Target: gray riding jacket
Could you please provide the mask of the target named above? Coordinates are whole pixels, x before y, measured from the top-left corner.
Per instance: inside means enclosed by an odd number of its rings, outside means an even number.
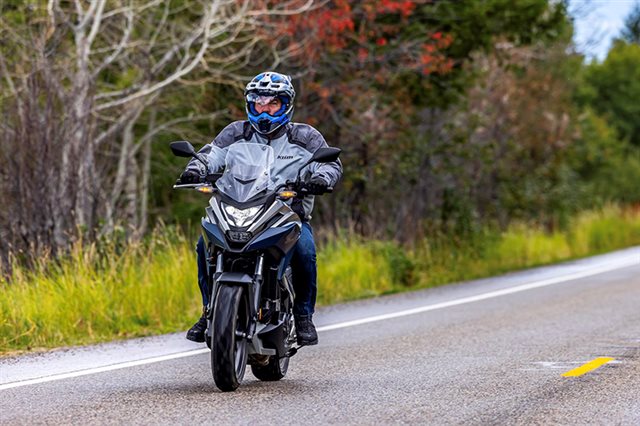
[[[296,179],[298,169],[311,158],[312,154],[319,148],[328,146],[322,134],[310,125],[299,123],[288,123],[272,135],[264,136],[254,131],[248,121],[235,121],[224,128],[211,143],[204,146],[199,152],[207,157],[209,164],[208,170],[199,162],[193,159],[188,163],[186,170],[195,171],[202,175],[219,172],[224,168],[226,152],[230,145],[237,142],[250,142],[269,145],[274,149],[275,162],[271,171],[271,175],[276,177],[274,184],[278,185],[288,180],[292,181]],[[335,186],[342,175],[342,165],[339,161],[328,163],[312,163],[303,169],[301,175],[304,180],[308,180],[311,176],[320,177],[330,186]],[[310,220],[314,202],[314,196],[306,196],[303,201],[305,220]]]

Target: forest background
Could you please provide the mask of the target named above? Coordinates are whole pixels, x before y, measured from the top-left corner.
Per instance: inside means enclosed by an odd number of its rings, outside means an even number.
[[[75,291],[53,280],[55,291],[88,293],[111,279],[121,288],[146,280],[154,297],[162,297],[161,282],[184,282],[185,299],[173,308],[187,313],[167,323],[168,311],[145,312],[146,297],[129,295],[134,328],[121,324],[123,312],[102,315],[110,334],[127,335],[178,329],[198,309],[194,274],[190,251],[205,199],[170,189],[186,162],[170,155],[169,142],[186,138],[197,146],[207,143],[228,123],[245,117],[242,90],[253,74],[269,69],[292,75],[297,92],[295,120],[316,126],[331,145],[343,149],[344,178],[331,196],[319,197],[313,222],[322,249],[320,264],[342,262],[353,274],[357,264],[381,255],[388,270],[378,268],[336,279],[335,290],[349,280],[365,286],[344,298],[395,291],[394,281],[406,286],[466,278],[469,274],[437,276],[435,268],[475,270],[472,276],[600,251],[640,242],[640,102],[640,6],[635,7],[604,61],[587,63],[572,45],[573,24],[567,1],[537,0],[417,0],[251,1],[229,0],[50,1],[0,0],[0,200],[0,265],[4,287],[2,335],[6,349],[35,345],[26,338],[46,322],[40,309],[32,299],[43,299],[44,276],[83,277]],[[150,259],[155,255],[176,267],[165,275],[131,270],[128,276],[107,276],[116,258]],[[34,344],[75,343],[98,328],[95,305],[79,309],[79,319],[66,319],[78,335],[76,341],[54,330],[55,337]],[[535,234],[552,238],[538,250],[542,256],[522,260],[504,239],[524,226],[523,241]],[[586,217],[599,217],[596,243],[578,250],[576,233],[588,226]],[[500,256],[511,260],[492,269],[478,265]],[[30,314],[13,307],[22,296]],[[386,273],[385,282],[376,287],[374,275]],[[344,272],[324,271],[328,281]],[[30,292],[37,281],[41,287],[38,295]],[[558,248],[557,235],[569,235]],[[51,317],[59,331],[63,319]],[[621,218],[632,227],[620,229]]]

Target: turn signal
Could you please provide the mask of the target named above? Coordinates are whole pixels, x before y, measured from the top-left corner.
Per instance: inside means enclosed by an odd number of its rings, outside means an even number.
[[[286,200],[294,197],[298,194],[294,191],[282,191],[278,193],[278,198]]]
[[[203,186],[195,188],[197,191],[205,194],[210,194],[214,192],[214,191],[213,187],[207,186]]]

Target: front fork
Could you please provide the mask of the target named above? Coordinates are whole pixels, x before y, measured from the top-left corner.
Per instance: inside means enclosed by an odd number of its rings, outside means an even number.
[[[260,307],[261,291],[263,278],[264,258],[264,254],[259,254],[257,259],[252,282],[247,290],[247,294],[250,310],[250,323],[247,337],[250,339],[253,335],[257,326],[258,314]],[[208,275],[212,278],[210,282],[211,294],[209,300],[209,304],[207,307],[207,317],[209,324],[212,319],[215,302],[219,285],[218,281],[223,271],[224,258],[222,251],[219,251],[216,257],[215,272]]]
[[[212,257],[207,257],[207,264],[209,271],[207,275],[207,279],[209,280],[211,292],[209,299],[209,304],[207,307],[207,316],[208,320],[212,319],[213,312],[213,308],[215,305],[215,298],[217,294],[218,286],[218,280],[220,276],[223,272],[223,256],[222,252],[218,252],[216,259],[215,267],[215,271],[212,275],[210,272],[210,266]]]

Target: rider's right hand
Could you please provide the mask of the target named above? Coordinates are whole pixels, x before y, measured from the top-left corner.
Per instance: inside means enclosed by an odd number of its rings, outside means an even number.
[[[181,174],[179,179],[181,184],[190,184],[201,183],[202,181],[202,177],[198,172],[191,170],[186,170]]]
[[[310,181],[303,184],[302,193],[312,195],[321,195],[328,192],[331,192],[332,188],[331,189],[329,185],[322,177],[316,176],[312,177]]]

